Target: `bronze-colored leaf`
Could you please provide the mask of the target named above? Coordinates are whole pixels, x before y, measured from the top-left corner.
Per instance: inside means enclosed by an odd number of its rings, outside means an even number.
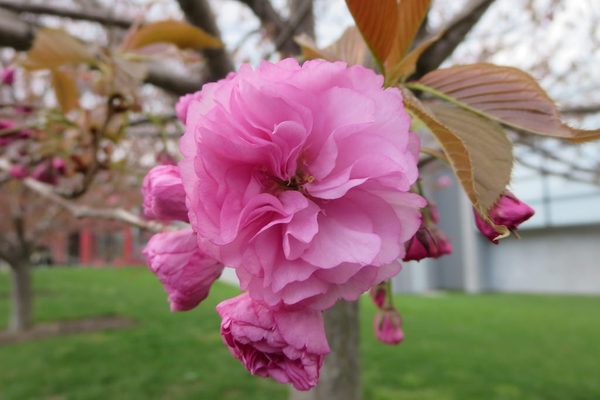
[[[64,65],[75,64],[94,61],[94,56],[83,43],[62,30],[49,28],[43,28],[37,33],[32,46],[28,52],[25,59],[22,63],[23,67],[29,70],[50,69],[54,69]]]
[[[355,21],[357,26],[374,55],[383,63],[387,59],[393,44],[397,28],[398,14],[398,7],[397,0],[374,0],[370,1],[360,0],[346,0],[346,3]]]
[[[487,216],[489,210],[503,192],[510,178],[510,172],[512,165],[512,148],[500,127],[491,121],[465,110],[455,107],[451,109],[444,109],[442,105],[435,105],[436,113],[421,103],[409,90],[403,89],[404,103],[408,110],[425,124],[440,145],[460,183],[475,209],[499,232],[499,236],[505,236],[510,233],[506,227],[494,225]],[[498,163],[497,171],[494,167]]]
[[[430,106],[438,121],[461,139],[468,151],[473,175],[473,186],[478,203],[483,210],[489,210],[499,198],[509,183],[513,164],[512,145],[501,126],[495,122],[454,105],[446,103],[438,103]]]
[[[76,83],[67,72],[54,69],[51,71],[52,81],[56,98],[59,105],[63,113],[67,113],[73,109],[78,107],[79,96]]]
[[[560,113],[554,103],[531,76],[517,68],[498,66],[486,63],[457,66],[433,71],[420,78],[418,85],[408,85],[426,91],[492,119],[496,120],[514,128],[542,135],[566,139],[579,142],[594,140],[600,138],[600,130],[586,130],[571,128],[562,122]],[[425,87],[419,88],[419,83]]]
[[[303,55],[306,59],[321,58],[330,61],[344,61],[349,65],[364,65],[368,54],[368,48],[356,26],[349,26],[337,40],[327,47],[319,49],[315,42],[308,35],[304,34],[296,37],[295,40],[302,49]]]
[[[184,22],[175,20],[166,20],[148,24],[131,34],[123,45],[124,50],[140,48],[151,44],[164,42],[174,44],[180,49],[195,48],[218,48],[224,45],[219,39],[212,36],[201,29]]]
[[[392,47],[390,52],[386,61],[386,70],[392,68],[402,60],[408,51],[428,11],[431,0],[400,0],[397,8],[398,16],[397,27]]]
[[[415,71],[418,60],[422,53],[440,38],[444,31],[440,31],[439,33],[414,49],[398,63],[394,66],[390,66],[390,68],[386,70],[386,80],[391,86],[397,82],[402,82],[409,78]]]

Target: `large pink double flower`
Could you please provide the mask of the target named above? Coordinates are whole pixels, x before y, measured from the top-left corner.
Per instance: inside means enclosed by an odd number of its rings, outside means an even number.
[[[255,71],[248,64],[224,80],[205,85],[201,92],[184,97],[177,106],[178,114],[187,125],[180,147],[184,158],[179,167],[185,191],[189,220],[198,237],[219,246],[221,262],[236,269],[243,290],[248,290],[251,297],[269,307],[327,309],[339,298],[354,300],[373,285],[398,273],[402,267],[396,260],[404,256],[404,243],[412,237],[420,225],[419,209],[426,204],[423,198],[408,191],[417,178],[418,138],[409,131],[410,119],[403,107],[401,92],[395,88],[382,89],[383,78],[365,67],[310,60],[301,66],[292,58],[276,63],[263,62]]]

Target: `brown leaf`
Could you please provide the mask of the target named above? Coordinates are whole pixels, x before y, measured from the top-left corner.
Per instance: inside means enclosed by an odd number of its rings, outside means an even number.
[[[512,165],[512,148],[501,128],[494,123],[469,111],[460,109],[459,107],[438,105],[434,106],[436,113],[421,103],[409,90],[403,89],[404,103],[408,110],[425,124],[440,145],[460,183],[475,209],[503,236],[509,235],[506,227],[494,225],[487,216],[489,210],[503,192],[510,178],[510,173]]]
[[[481,209],[488,210],[494,205],[509,183],[513,164],[512,145],[501,126],[488,119],[454,105],[445,103],[438,103],[430,106],[438,121],[460,138],[467,149],[471,163],[473,175],[473,186],[478,203]]]
[[[413,74],[416,68],[416,65],[420,56],[427,48],[438,40],[443,35],[443,31],[440,32],[414,49],[398,63],[394,66],[391,66],[386,72],[386,81],[392,85],[399,81],[403,82]]]
[[[22,63],[23,67],[29,70],[50,69],[54,69],[64,65],[72,64],[76,64],[94,61],[94,56],[83,43],[62,30],[47,28],[43,28],[37,33],[32,46],[28,52],[25,59]]]
[[[541,135],[567,139],[578,142],[593,140],[600,138],[600,130],[586,130],[571,128],[562,122],[560,113],[554,103],[531,76],[517,68],[498,66],[486,63],[457,66],[433,71],[420,78],[419,83],[425,86],[423,90],[431,92],[428,88],[434,89],[432,93],[487,117],[503,123],[514,128],[524,130]],[[417,89],[419,85],[408,85]]]
[[[386,61],[386,70],[394,66],[403,59],[410,47],[428,11],[431,0],[401,0],[397,7],[398,16],[396,32],[391,50]]]
[[[346,3],[361,33],[375,56],[383,63],[387,58],[391,50],[394,40],[397,28],[398,16],[398,9],[397,0],[346,0]]]
[[[301,48],[304,57],[308,59],[317,58],[321,58],[330,61],[344,61],[349,65],[364,65],[368,54],[368,48],[356,26],[350,26],[344,32],[334,43],[323,49],[319,49],[315,42],[308,35],[304,34],[296,37],[295,40]]]
[[[124,50],[140,48],[151,44],[164,42],[173,44],[181,49],[192,48],[219,48],[224,45],[219,39],[212,36],[201,29],[184,22],[175,20],[166,20],[148,24],[131,34],[127,39],[123,46]]]
[[[53,69],[51,71],[52,81],[57,101],[63,113],[67,113],[73,109],[78,107],[79,94],[77,89],[76,82],[72,79],[70,74],[64,71]]]

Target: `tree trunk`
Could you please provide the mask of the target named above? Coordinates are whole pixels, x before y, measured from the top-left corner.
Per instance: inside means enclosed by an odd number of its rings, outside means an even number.
[[[360,375],[359,322],[359,313],[358,302],[350,302],[339,300],[335,306],[324,312],[325,328],[331,352],[325,359],[318,385],[308,392],[301,392],[291,388],[290,400],[362,400],[362,391]]]
[[[9,329],[14,332],[21,332],[27,330],[32,324],[32,308],[33,304],[32,297],[30,264],[26,261],[22,261],[11,266],[12,276],[12,307],[9,325]]]

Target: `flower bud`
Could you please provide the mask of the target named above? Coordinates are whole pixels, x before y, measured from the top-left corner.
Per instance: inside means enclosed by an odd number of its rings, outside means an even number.
[[[15,79],[15,70],[9,67],[5,67],[0,73],[0,79],[2,83],[2,84],[9,85],[9,86],[13,84]]]
[[[429,202],[425,210],[421,225],[416,234],[405,245],[407,254],[403,257],[403,261],[420,260],[426,258],[438,258],[443,255],[452,253],[452,246],[450,241],[443,231],[442,231],[435,225],[439,220],[439,216],[437,209],[433,203]]]
[[[381,283],[372,287],[369,292],[371,298],[373,302],[378,308],[382,308],[384,306],[387,295],[387,282],[385,281]]]
[[[394,345],[400,343],[403,339],[404,335],[401,326],[401,317],[397,310],[393,308],[389,308],[380,310],[375,314],[374,321],[374,329],[376,337],[378,340],[384,343]]]
[[[186,196],[178,167],[170,165],[161,165],[150,170],[144,179],[143,184],[142,191],[144,198],[143,206],[144,208],[144,213],[147,218],[166,221],[175,220],[188,222],[188,215],[185,200]]]
[[[516,230],[519,225],[533,216],[535,211],[525,203],[519,200],[511,191],[506,191],[489,211],[489,217],[492,222],[497,225],[502,225],[511,231]],[[474,208],[475,223],[480,232],[495,244],[500,243],[496,239],[498,232],[480,216]]]

